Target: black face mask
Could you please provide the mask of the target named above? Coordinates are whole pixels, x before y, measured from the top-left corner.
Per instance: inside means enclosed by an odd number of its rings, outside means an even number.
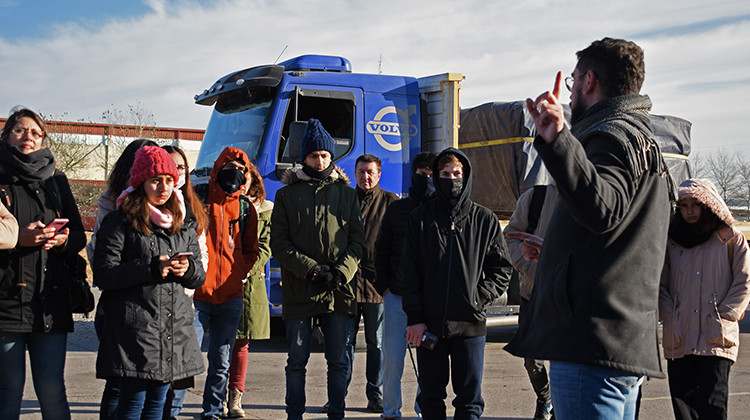
[[[434,183],[432,178],[427,176],[414,173],[412,176],[412,184],[410,188],[410,195],[411,195],[420,202],[423,201],[434,193],[435,191]]]
[[[223,169],[219,171],[217,177],[217,181],[220,187],[228,194],[232,194],[236,192],[245,184],[246,180],[245,175],[243,171],[239,169]]]
[[[463,178],[450,179],[446,178],[437,178],[437,186],[442,192],[445,197],[449,199],[455,199],[459,198],[463,189]]]

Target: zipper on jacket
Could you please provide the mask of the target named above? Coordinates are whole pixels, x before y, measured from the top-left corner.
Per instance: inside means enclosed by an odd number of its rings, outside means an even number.
[[[448,334],[446,322],[447,320],[447,316],[448,306],[450,294],[450,285],[452,269],[452,255],[453,245],[455,234],[455,220],[453,216],[450,217],[451,224],[449,240],[448,265],[448,276],[446,284],[446,291],[444,308],[442,324],[443,335],[444,339]]]
[[[216,288],[216,295],[214,298],[212,303],[218,302],[219,288],[221,279],[222,257],[222,244],[224,225],[224,216],[223,205],[222,208],[220,222],[220,230],[218,233],[218,241],[219,245],[217,249],[217,261],[218,259],[217,271]]]

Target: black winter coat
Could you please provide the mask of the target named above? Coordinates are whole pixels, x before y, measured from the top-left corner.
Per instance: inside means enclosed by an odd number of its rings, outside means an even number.
[[[85,235],[78,209],[66,176],[63,172],[56,170],[53,176],[57,184],[60,195],[59,200],[50,178],[40,182],[24,182],[9,174],[0,174],[0,198],[17,220],[20,227],[25,227],[38,220],[47,225],[56,217],[68,218],[69,237],[65,244],[46,251],[41,246],[25,247],[18,245],[13,249],[0,251],[0,331],[24,333],[33,332],[72,332],[73,328],[68,281],[63,274],[66,267],[64,263],[68,256],[79,252],[85,244]]]
[[[646,96],[631,95],[604,100],[588,109],[570,132],[566,127],[551,144],[537,136],[534,145],[556,182],[560,197],[546,231],[529,308],[507,349],[515,355],[537,359],[599,365],[640,375],[662,377],[657,346],[658,290],[665,252],[670,209],[666,176],[658,168],[663,162],[657,146],[637,147],[633,145],[652,135],[647,113],[651,103]],[[624,134],[634,126],[641,134],[640,140]]]
[[[126,377],[167,382],[192,377],[202,372],[204,367],[193,323],[194,317],[191,300],[185,293],[185,288],[194,289],[201,286],[205,279],[194,222],[188,220],[178,234],[170,235],[168,231],[154,226],[154,233],[148,237],[135,230],[120,210],[106,215],[97,234],[94,258],[94,284],[102,290],[100,302],[104,320],[96,365],[97,378]],[[170,275],[162,279],[159,268],[158,256],[188,251],[193,253],[187,273],[181,278]]]
[[[360,207],[365,235],[365,245],[364,250],[356,276],[355,274],[357,302],[362,303],[382,303],[382,292],[375,287],[376,276],[375,253],[376,240],[382,219],[389,205],[399,199],[396,195],[383,189],[378,185],[364,193],[361,189],[356,188],[360,202]]]
[[[386,289],[398,296],[404,296],[397,278],[400,266],[404,239],[410,214],[415,209],[423,203],[411,196],[393,202],[387,209],[381,223],[377,239],[375,243],[375,259],[376,279],[374,286],[377,292],[382,296]]]
[[[400,284],[403,292],[403,304],[408,326],[426,322],[429,331],[441,337],[471,337],[484,335],[486,331],[486,319],[485,308],[505,291],[509,282],[512,269],[508,251],[499,221],[491,210],[470,201],[472,175],[471,166],[467,157],[457,149],[449,148],[440,153],[435,160],[432,174],[439,174],[437,163],[445,153],[455,154],[463,164],[463,190],[456,204],[451,205],[440,188],[436,189],[437,198],[422,205],[411,213],[402,252]]]

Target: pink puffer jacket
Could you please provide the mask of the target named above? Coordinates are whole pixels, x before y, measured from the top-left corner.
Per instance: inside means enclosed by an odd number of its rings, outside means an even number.
[[[750,299],[750,255],[745,237],[736,229],[724,227],[713,234],[709,240],[692,248],[685,248],[670,239],[668,243],[667,254],[660,285],[659,308],[660,318],[663,322],[663,346],[666,358],[671,359],[691,355],[714,355],[736,361],[739,341],[739,321],[744,314]]]

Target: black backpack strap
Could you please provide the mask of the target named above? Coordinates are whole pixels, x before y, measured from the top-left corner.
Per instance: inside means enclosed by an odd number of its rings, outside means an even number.
[[[546,193],[547,185],[537,185],[533,187],[532,198],[528,214],[528,222],[526,232],[529,233],[533,233],[537,228],[543,205]]]
[[[239,197],[240,209],[240,214],[239,221],[241,236],[244,237],[245,230],[248,223],[251,212],[250,213],[250,206],[254,205],[250,202],[249,198],[242,194],[241,193]]]

